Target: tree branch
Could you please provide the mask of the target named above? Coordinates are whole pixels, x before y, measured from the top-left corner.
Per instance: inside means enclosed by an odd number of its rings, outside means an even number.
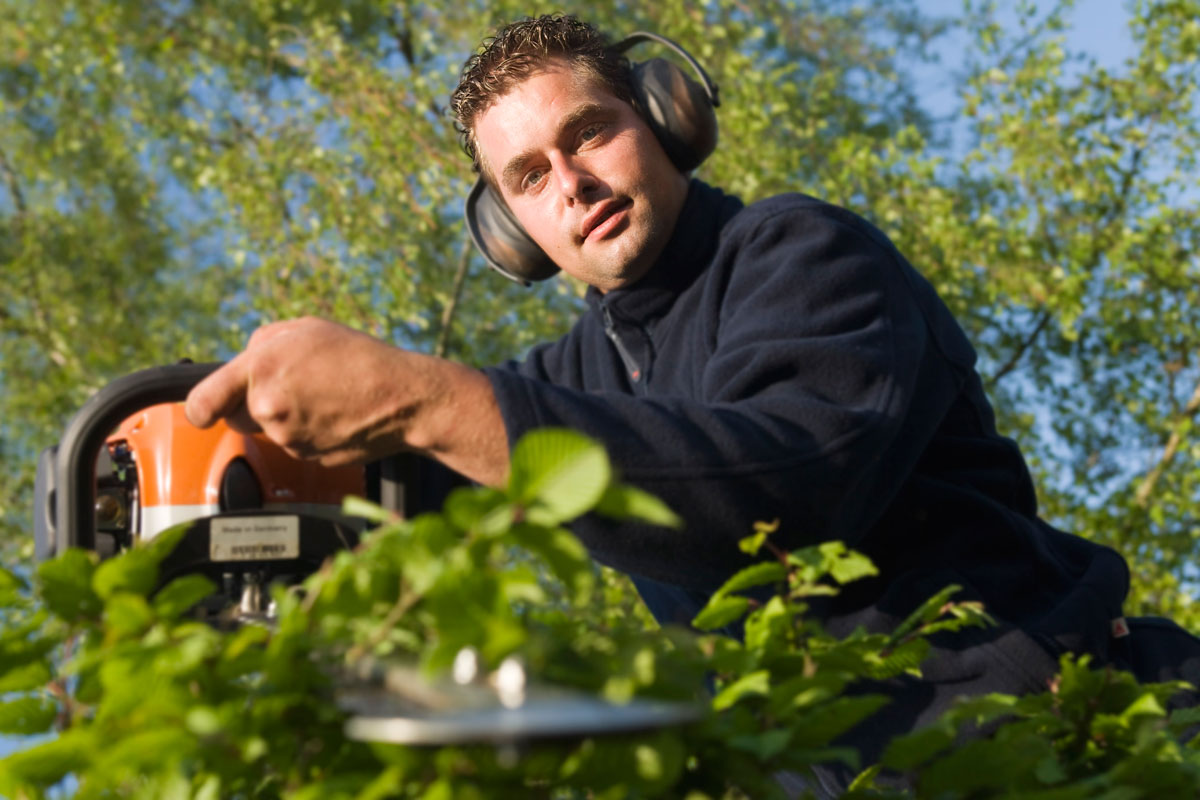
[[[367,640],[359,643],[349,650],[347,654],[347,662],[356,662],[384,641],[390,632],[413,606],[423,597],[419,594],[411,591],[406,587],[402,585],[398,598],[385,617],[375,628]]]
[[[398,23],[394,15],[388,15],[387,20],[387,25],[397,44],[398,49],[405,60],[409,69],[413,71],[417,67],[411,32],[412,26],[407,7],[401,10],[404,20],[403,27]]]
[[[27,211],[27,205],[16,174],[4,151],[0,148],[0,171],[3,175],[18,215],[23,217]]]
[[[1182,424],[1200,412],[1200,382],[1198,382],[1191,398],[1174,420],[1173,429],[1168,437],[1161,457],[1155,466],[1142,481],[1135,493],[1135,500],[1138,506],[1143,508],[1147,506],[1151,494],[1162,475],[1172,462],[1179,448],[1183,437],[1181,429]]]
[[[472,244],[468,236],[463,245],[457,267],[451,297],[444,309],[441,317],[438,337],[433,354],[440,358],[445,357],[448,350],[451,325],[454,316],[457,309],[469,267]]]
[[[986,385],[989,390],[995,387],[1003,377],[1015,370],[1024,355],[1040,335],[1053,316],[1049,310],[1044,310],[1031,334],[1023,341],[1019,345],[1017,349],[1005,364],[994,374],[988,378]]]

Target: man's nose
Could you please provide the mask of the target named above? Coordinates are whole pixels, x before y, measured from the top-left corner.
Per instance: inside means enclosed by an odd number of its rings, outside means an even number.
[[[560,163],[552,164],[552,172],[558,183],[560,191],[564,197],[573,202],[586,200],[588,196],[599,184],[598,180],[580,159],[565,155],[559,155],[556,160]]]

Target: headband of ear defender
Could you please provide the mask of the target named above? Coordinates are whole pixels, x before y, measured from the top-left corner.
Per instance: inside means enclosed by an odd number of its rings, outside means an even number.
[[[652,33],[637,31],[613,47],[619,53],[642,41],[653,41],[668,46],[687,61],[699,79],[699,84],[672,62],[659,58],[632,64],[631,79],[634,103],[674,165],[683,172],[693,170],[716,148],[718,129],[714,108],[719,105],[718,87],[690,54],[671,39]],[[465,214],[469,234],[489,265],[507,278],[526,285],[552,277],[559,269],[528,235],[507,206],[480,176],[466,199]]]

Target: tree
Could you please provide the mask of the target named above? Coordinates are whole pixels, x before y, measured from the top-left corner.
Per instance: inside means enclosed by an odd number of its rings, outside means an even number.
[[[510,356],[566,327],[578,308],[579,287],[559,280],[526,291],[488,275],[464,238],[460,208],[471,178],[443,109],[459,65],[487,26],[550,8],[544,4],[466,2],[443,10],[412,2],[121,2],[114,0],[9,1],[0,6],[0,261],[7,290],[0,304],[0,521],[8,541],[28,541],[31,473],[38,448],[54,441],[68,414],[108,379],[153,363],[227,356],[259,322],[310,312],[334,317],[405,345],[479,364]],[[1042,11],[1021,7],[1019,28],[1003,27],[990,3],[968,4],[960,20],[928,20],[914,3],[768,0],[759,4],[666,2],[595,4],[579,11],[611,31],[656,30],[688,46],[722,85],[722,145],[699,174],[751,200],[795,188],[850,206],[877,223],[935,284],[974,340],[1002,429],[1018,438],[1034,469],[1045,515],[1063,528],[1117,547],[1134,567],[1129,613],[1166,613],[1195,630],[1200,612],[1192,603],[1200,462],[1195,423],[1200,407],[1196,174],[1200,5],[1194,0],[1139,0],[1130,11],[1134,56],[1120,68],[1104,69],[1064,46],[1070,3]],[[961,72],[962,143],[924,109],[906,69],[950,30],[965,32],[978,46]]]

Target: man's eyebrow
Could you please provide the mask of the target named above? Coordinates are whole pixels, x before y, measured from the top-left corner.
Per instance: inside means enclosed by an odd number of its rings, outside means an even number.
[[[607,110],[605,106],[594,103],[587,103],[576,108],[560,120],[555,131],[554,138],[556,139],[565,131],[569,130],[590,118]],[[508,161],[501,174],[501,182],[507,184],[520,176],[526,164],[538,154],[538,148],[532,148],[518,154]]]

